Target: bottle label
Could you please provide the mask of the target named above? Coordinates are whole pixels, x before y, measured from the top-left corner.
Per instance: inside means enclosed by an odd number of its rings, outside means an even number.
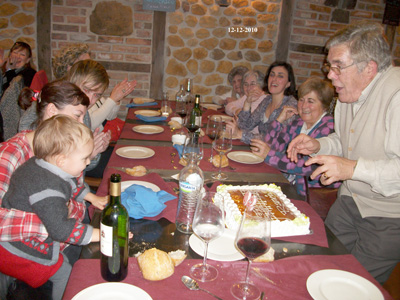
[[[101,237],[100,240],[100,249],[102,254],[109,257],[112,257],[113,253],[113,228],[112,226],[108,226],[101,223],[100,226]]]
[[[202,116],[196,116],[195,121],[195,123],[196,125],[201,127],[202,121]]]
[[[180,189],[181,191],[186,193],[190,193],[196,190],[197,188],[198,187],[188,182],[181,182],[179,183]]]

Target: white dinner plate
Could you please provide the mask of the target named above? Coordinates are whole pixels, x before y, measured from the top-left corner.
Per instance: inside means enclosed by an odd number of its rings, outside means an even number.
[[[154,102],[155,100],[151,98],[139,97],[136,98],[135,99],[134,97],[133,102],[137,104],[148,103]]]
[[[154,150],[153,150],[149,148],[138,146],[126,146],[128,147],[123,147],[116,150],[116,154],[119,156],[126,158],[138,159],[142,159],[151,157],[155,154]]]
[[[373,283],[358,275],[346,271],[330,269],[316,271],[307,278],[307,290],[314,300],[332,300],[336,299],[347,300],[361,299],[366,300],[383,300],[384,298],[380,291]]]
[[[164,128],[159,126],[153,125],[139,125],[134,127],[131,129],[135,132],[145,134],[155,134],[162,133],[164,130]]]
[[[215,116],[221,117],[222,122],[228,122],[232,120],[233,118],[233,117],[225,115],[212,115]],[[209,118],[212,116],[207,117]]]
[[[202,103],[204,104],[199,104],[203,107],[207,109],[214,109],[216,110],[221,108],[223,106],[219,105],[210,103]]]
[[[208,250],[207,259],[218,261],[234,261],[243,259],[244,257],[235,247],[234,243],[236,232],[225,228],[224,232],[222,236],[214,240],[209,243]],[[192,234],[189,239],[189,245],[198,255],[203,256],[204,254],[204,242],[194,234]]]
[[[141,181],[137,181],[131,180],[133,181],[125,181],[121,182],[121,192],[122,192],[127,188],[133,184],[141,185],[148,188],[152,189],[155,193],[156,192],[160,191],[160,188],[156,185],[149,182]]]
[[[149,294],[140,288],[130,284],[122,283],[101,283],[89,287],[83,290],[74,296],[71,300],[111,300],[109,299],[118,300],[130,300],[134,299],[141,300],[152,300]]]
[[[150,117],[155,116],[159,116],[160,114],[160,112],[155,110],[138,110],[134,112],[136,116],[137,115],[147,116]]]
[[[263,158],[260,157],[256,155],[251,152],[245,151],[232,151],[234,152],[229,152],[227,155],[228,158],[236,162],[242,163],[245,164],[256,164],[260,163],[264,161]]]

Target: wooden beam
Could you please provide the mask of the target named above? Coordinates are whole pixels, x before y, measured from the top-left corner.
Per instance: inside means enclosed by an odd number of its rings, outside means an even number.
[[[166,24],[166,12],[154,11],[153,18],[153,29],[152,52],[152,68],[151,72],[150,93],[150,98],[157,99],[162,99],[163,85],[164,63],[165,34]]]
[[[289,48],[291,32],[292,23],[293,11],[295,4],[295,0],[282,0],[281,18],[279,26],[279,31],[277,44],[275,56],[276,60],[283,61],[287,61],[288,57]]]
[[[52,77],[51,58],[52,57],[51,50],[51,5],[52,1],[44,0],[38,0],[37,9],[37,46],[38,68],[40,70],[44,70],[48,77],[50,81]]]

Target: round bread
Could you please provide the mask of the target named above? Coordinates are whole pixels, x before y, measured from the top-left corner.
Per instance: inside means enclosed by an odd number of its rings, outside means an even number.
[[[171,276],[174,272],[174,262],[170,256],[166,252],[153,248],[151,249],[147,250],[137,258],[140,269],[144,278],[148,280],[155,281],[162,280]]]
[[[230,164],[229,163],[228,159],[226,155],[222,154],[222,160],[220,160],[220,155],[218,154],[216,155],[214,155],[213,158],[212,162],[215,167],[219,167],[221,161],[222,168],[226,167]]]
[[[138,177],[143,176],[147,174],[147,169],[143,166],[136,166],[132,168],[126,168],[125,171],[129,175]]]

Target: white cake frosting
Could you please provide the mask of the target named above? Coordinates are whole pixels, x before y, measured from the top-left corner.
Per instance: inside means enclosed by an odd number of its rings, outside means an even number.
[[[265,185],[249,186],[243,186],[221,185],[217,187],[217,193],[223,195],[225,203],[226,218],[225,222],[227,227],[233,230],[238,230],[240,223],[242,214],[237,205],[231,197],[230,191],[239,191],[244,195],[248,190],[254,194],[257,194],[257,191],[268,192],[272,192],[270,194],[273,202],[274,208],[284,213],[289,211],[296,217],[292,220],[286,219],[279,219],[273,214],[271,217],[271,233],[272,237],[280,237],[310,234],[310,223],[309,218],[300,212],[281,190],[282,189],[274,184],[263,184]],[[263,201],[258,201],[254,209],[255,213],[259,214],[268,209],[271,211],[271,207],[268,208]]]

